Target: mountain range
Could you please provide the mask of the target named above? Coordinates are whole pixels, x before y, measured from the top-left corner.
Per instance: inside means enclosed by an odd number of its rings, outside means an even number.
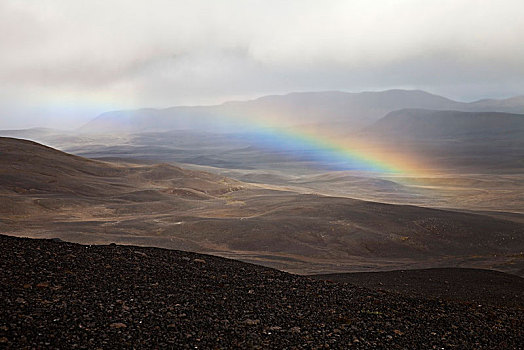
[[[163,109],[152,109],[125,110],[104,113],[80,128],[81,132],[92,133],[162,131],[188,129],[203,131],[219,131],[230,132],[252,127],[289,127],[305,125],[328,125],[343,128],[345,132],[353,132],[369,126],[392,111],[409,108],[420,109],[465,111],[474,112],[491,112],[524,113],[524,95],[501,100],[487,99],[468,103],[455,101],[450,99],[418,90],[386,90],[388,91],[352,93],[336,91],[291,93],[286,95],[265,96],[254,100],[230,102],[212,106],[180,106]]]

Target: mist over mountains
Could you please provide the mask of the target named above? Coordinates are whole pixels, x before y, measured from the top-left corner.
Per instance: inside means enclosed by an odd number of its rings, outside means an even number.
[[[439,110],[449,110],[477,112],[481,111],[515,113],[524,113],[524,97],[515,97],[503,100],[483,100],[467,103],[455,101],[419,90],[386,90],[388,91],[352,93],[334,91],[330,92],[314,92],[292,93],[285,95],[266,96],[250,101],[229,102],[214,106],[184,106],[161,109],[145,109],[108,112],[99,116],[79,129],[79,131],[89,133],[107,133],[112,131],[127,132],[164,131],[179,129],[192,129],[202,131],[213,131],[232,132],[251,128],[253,123],[260,122],[256,127],[289,127],[305,125],[327,125],[343,128],[345,132],[353,132],[369,126],[392,111],[409,108]]]
[[[391,90],[380,92],[345,93],[335,92],[293,93],[281,96],[268,96],[251,101],[231,102],[216,106],[174,107],[162,110],[149,109],[105,113],[74,132],[40,128],[21,130],[1,130],[0,135],[28,139],[83,157],[111,160],[151,163],[163,162],[205,171],[251,183],[290,187],[302,193],[310,192],[391,203],[419,205],[433,207],[522,212],[522,170],[524,166],[524,115],[515,113],[524,111],[524,97],[517,97],[501,100],[490,99],[467,103],[458,102],[421,91]],[[391,154],[404,155],[424,162],[427,169],[424,175],[414,173],[392,174],[362,171],[347,158],[331,158],[331,149],[318,150],[316,141],[332,140],[356,142],[347,151],[363,155],[371,149],[382,150],[387,161]],[[293,140],[294,134],[316,129],[329,132],[309,143]]]
[[[215,106],[182,106],[163,109],[148,109],[108,112],[97,117],[76,131],[68,132],[41,128],[22,130],[2,130],[0,135],[26,138],[86,157],[138,159],[214,167],[206,170],[222,172],[234,169],[266,171],[263,178],[275,178],[266,172],[273,171],[303,175],[316,170],[366,170],[365,166],[334,157],[329,145],[319,152],[318,142],[336,140],[341,144],[354,142],[346,148],[357,154],[364,154],[373,150],[415,158],[433,171],[444,171],[479,173],[489,172],[520,173],[524,156],[524,116],[524,96],[500,100],[489,99],[466,103],[453,100],[418,90],[389,90],[380,92],[347,93],[334,91],[294,93],[261,97],[257,100],[229,102]],[[260,174],[236,174],[241,178],[260,178]],[[313,137],[312,143],[304,140]]]

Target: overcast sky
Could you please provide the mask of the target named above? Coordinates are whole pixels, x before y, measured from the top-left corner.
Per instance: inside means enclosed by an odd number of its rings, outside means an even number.
[[[296,91],[327,90],[359,91],[398,88],[416,88],[461,100],[470,100],[487,97],[504,97],[524,94],[524,0],[408,0],[402,1],[270,0],[148,1],[128,0],[0,0],[0,128],[20,128],[32,126],[75,127],[105,111],[141,107],[163,107],[185,104],[211,104],[233,99],[246,99],[268,94]]]

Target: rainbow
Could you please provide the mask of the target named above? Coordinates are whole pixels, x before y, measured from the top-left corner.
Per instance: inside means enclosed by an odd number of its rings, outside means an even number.
[[[252,139],[260,146],[276,150],[286,150],[291,152],[302,153],[306,151],[309,159],[326,165],[335,170],[354,170],[370,172],[396,174],[421,174],[423,170],[421,162],[407,156],[398,154],[391,150],[386,150],[374,145],[368,144],[360,140],[343,138],[327,131],[307,130],[300,128],[289,130],[269,130],[256,132]]]
[[[325,128],[301,126],[289,126],[283,127],[277,122],[278,118],[271,118],[271,122],[258,120],[253,118],[242,118],[227,116],[221,116],[216,127],[223,130],[237,130],[243,140],[248,140],[258,147],[269,150],[297,156],[318,164],[323,165],[332,170],[350,170],[395,175],[403,175],[426,176],[430,167],[421,159],[412,154],[406,154],[362,139],[343,137],[332,130]]]
[[[413,175],[419,176],[428,174],[426,169],[430,169],[424,161],[411,154],[403,154],[376,144],[372,144],[362,139],[350,139],[326,128],[299,126],[291,126],[288,116],[280,116],[265,112],[264,117],[220,115],[212,123],[212,128],[228,132],[232,130],[237,130],[244,140],[249,139],[255,146],[278,152],[304,157],[317,164],[324,165],[334,170],[353,170],[386,174]],[[104,95],[93,94],[86,99],[76,95],[66,96],[60,93],[60,98],[45,98],[49,106],[57,108],[65,103],[70,108],[76,107],[88,111],[97,106],[96,109],[115,110],[120,103],[114,99]],[[130,103],[122,103],[126,106]]]

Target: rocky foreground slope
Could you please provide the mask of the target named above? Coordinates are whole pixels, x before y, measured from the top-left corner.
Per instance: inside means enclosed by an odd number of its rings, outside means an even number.
[[[348,284],[316,280],[222,258],[164,249],[127,246],[87,246],[47,240],[34,240],[0,236],[0,348],[157,348],[161,347],[182,348],[353,348],[494,349],[516,349],[524,344],[524,310],[517,307],[499,307],[463,302],[450,302],[365,289]]]
[[[317,275],[311,276],[318,279],[349,283],[375,290],[383,290],[418,296],[455,301],[466,301],[472,303],[514,307],[524,309],[524,278],[514,275],[491,270],[464,268],[433,268],[429,269],[399,270],[380,272],[367,272]]]

